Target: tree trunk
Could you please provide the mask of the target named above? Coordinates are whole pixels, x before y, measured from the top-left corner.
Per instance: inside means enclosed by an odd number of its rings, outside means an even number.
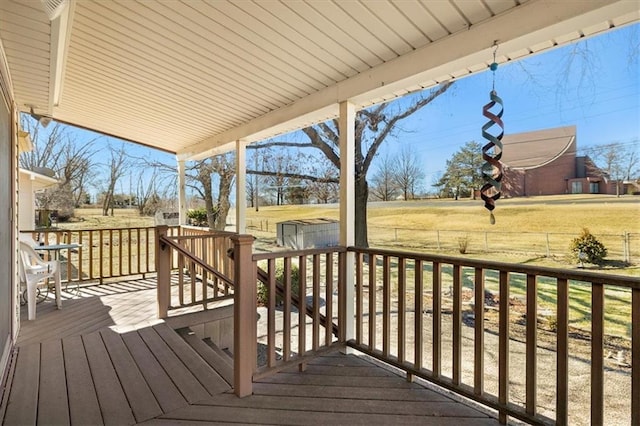
[[[368,184],[364,175],[356,176],[355,183],[355,246],[360,247],[368,247],[367,214]]]
[[[212,189],[211,174],[204,174],[201,179],[201,182],[203,186],[203,194],[205,203],[205,207],[207,214],[207,223],[209,228],[215,229],[216,223],[216,212],[214,208],[213,198],[212,193]]]
[[[230,205],[229,199],[231,191],[231,187],[233,182],[233,174],[220,174],[218,207],[214,227],[215,230],[225,231],[226,225],[226,221]]]

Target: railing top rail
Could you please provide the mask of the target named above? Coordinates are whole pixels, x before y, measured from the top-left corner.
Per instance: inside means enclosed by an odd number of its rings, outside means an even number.
[[[169,238],[177,242],[185,240],[192,240],[205,239],[213,237],[228,237],[234,233],[211,231],[213,232],[201,233],[203,234],[190,235],[170,236],[166,236],[166,238]]]
[[[152,230],[156,228],[155,226],[132,226],[128,227],[106,228],[91,228],[73,229],[51,228],[43,229],[25,230],[21,230],[20,233],[61,233],[84,232],[92,232],[103,231],[136,230],[138,229],[143,230],[145,229]],[[175,228],[178,226],[169,226],[169,228]]]
[[[215,230],[207,227],[201,227],[190,225],[177,225],[174,227],[179,227],[183,229],[183,230],[194,231],[202,232],[207,233],[212,232],[210,233],[215,233],[223,235],[229,235],[229,236],[238,234],[236,232],[230,231]]]
[[[159,239],[161,244],[163,243],[168,245],[172,247],[172,248],[191,260],[210,273],[227,284],[233,287],[235,282],[225,275],[221,273],[215,269],[205,261],[199,257],[192,253],[186,248],[170,237],[164,236],[166,235],[161,235]]]
[[[334,246],[330,247],[316,248],[311,249],[293,250],[282,251],[263,253],[253,253],[253,260],[255,261],[279,258],[282,257],[293,257],[307,255],[311,255],[331,253],[340,253],[348,250],[344,247],[340,246]]]
[[[538,266],[525,265],[510,263],[461,258],[450,256],[435,255],[411,252],[374,248],[348,247],[348,251],[359,253],[374,255],[383,255],[408,259],[412,259],[468,267],[479,268],[549,277],[618,286],[627,288],[640,289],[640,278],[634,277],[600,273],[588,271],[578,271]]]

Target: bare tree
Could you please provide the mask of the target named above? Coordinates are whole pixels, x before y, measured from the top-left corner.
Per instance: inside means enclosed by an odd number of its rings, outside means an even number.
[[[325,203],[336,202],[339,198],[339,181],[338,170],[326,157],[323,156],[313,161],[313,173],[317,176],[317,180],[307,180],[307,187],[310,196],[318,203],[327,204]]]
[[[117,149],[112,146],[108,147],[110,155],[107,164],[106,162],[107,173],[107,177],[102,207],[102,216],[109,216],[109,210],[111,210],[111,216],[114,216],[114,196],[117,182],[124,176],[129,166],[124,144]]]
[[[72,216],[74,207],[79,207],[86,198],[88,191],[88,185],[91,184],[96,175],[94,164],[94,142],[100,138],[96,138],[80,142],[69,131],[68,126],[56,122],[46,130],[42,128],[38,122],[26,115],[21,115],[21,127],[29,132],[34,147],[32,151],[21,154],[20,159],[20,166],[29,170],[38,170],[38,168],[47,168],[54,171],[60,182],[57,188],[48,190],[39,196],[39,202],[46,208],[54,208],[59,210],[59,218]]]
[[[393,178],[396,186],[401,192],[405,201],[415,198],[416,192],[419,186],[423,180],[425,175],[421,168],[417,158],[411,151],[408,146],[405,145],[398,154],[395,159]]]
[[[417,98],[400,109],[393,110],[395,104],[389,103],[382,104],[360,111],[356,114],[355,133],[355,242],[357,246],[368,246],[367,221],[367,211],[366,207],[369,194],[369,188],[366,177],[370,167],[380,147],[389,135],[398,129],[402,121],[430,103],[452,86],[453,82],[448,81],[429,91],[425,96]],[[262,147],[281,146],[304,148],[312,148],[320,150],[337,169],[340,165],[338,120],[332,120],[327,122],[302,129],[302,134],[306,136],[306,140],[292,142],[286,141],[273,141],[262,144]]]
[[[638,153],[638,140],[632,143],[626,144],[619,142],[615,142],[594,147],[587,150],[587,153],[599,167],[605,171],[614,183],[616,188],[616,195],[619,196],[624,182],[640,177],[640,157]]]
[[[394,159],[387,155],[386,155],[378,162],[378,166],[371,179],[371,194],[373,198],[382,201],[389,201],[395,199],[397,192],[397,188],[395,180]]]
[[[196,191],[205,202],[205,206],[207,213],[207,221],[210,228],[218,230],[224,230],[226,226],[226,221],[230,205],[229,199],[233,183],[235,179],[235,157],[233,153],[228,153],[203,160],[198,161],[188,168],[189,174],[189,186]],[[214,200],[214,194],[213,190],[214,180],[214,174],[218,180],[217,200]]]

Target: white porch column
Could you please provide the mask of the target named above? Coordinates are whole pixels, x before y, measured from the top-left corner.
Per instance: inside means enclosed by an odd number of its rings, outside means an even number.
[[[355,106],[347,101],[340,103],[339,130],[340,154],[340,245],[345,246],[353,246],[355,242]],[[346,317],[346,341],[355,337],[354,309],[355,293],[354,289],[355,257],[354,252],[348,252],[346,256],[345,269],[345,286],[346,292],[344,300],[346,301],[345,311]]]
[[[183,225],[188,223],[187,213],[186,192],[185,168],[185,164],[184,160],[177,160],[178,182],[178,198],[179,220],[179,224]]]
[[[236,232],[240,234],[246,234],[246,141],[237,140],[236,143]]]

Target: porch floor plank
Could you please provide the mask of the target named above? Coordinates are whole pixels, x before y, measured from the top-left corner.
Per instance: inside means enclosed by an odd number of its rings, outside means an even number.
[[[186,365],[188,365],[190,370],[203,387],[211,394],[215,394],[224,392],[230,389],[230,385],[216,372],[212,368],[206,361],[175,332],[165,324],[160,324],[153,327],[153,328],[180,359]]]
[[[133,331],[122,335],[123,341],[134,358],[139,369],[153,393],[163,412],[168,412],[180,408],[188,403],[176,386],[167,374],[137,332]]]
[[[143,375],[136,365],[135,361],[129,352],[120,335],[110,330],[102,330],[101,335],[117,374],[137,422],[145,421],[160,415],[162,411]]]
[[[38,405],[40,362],[40,345],[32,345],[24,348],[21,353],[16,362],[16,367],[5,415],[4,424],[13,424],[17,425],[28,424],[35,424],[37,413]]]
[[[63,339],[62,343],[64,352],[65,364],[65,372],[67,381],[70,417],[72,424],[103,424],[103,422],[99,404],[89,365],[81,336],[74,336]],[[21,347],[18,357],[21,356],[22,349]]]
[[[22,320],[15,364],[5,407],[0,407],[2,424],[130,424],[165,425],[240,424],[324,425],[329,424],[376,425],[380,424],[461,425],[498,425],[497,421],[486,413],[437,391],[406,380],[395,372],[365,358],[332,352],[310,360],[305,371],[300,373],[295,367],[254,382],[253,395],[240,399],[233,395],[230,384],[216,371],[227,370],[226,379],[231,380],[233,371],[227,356],[215,356],[213,348],[191,335],[180,337],[179,333],[155,317],[155,282],[150,278],[113,286],[105,284],[81,289],[80,293],[65,298],[60,312],[49,299],[38,305],[38,315],[35,321]]]
[[[43,397],[39,398],[38,409],[38,417],[49,419],[49,424],[69,424],[69,412],[68,405],[67,386],[64,371],[64,357],[62,345],[62,341],[58,340],[42,342],[41,349],[41,359],[47,365],[40,369],[40,393]]]
[[[140,335],[154,355],[188,402],[193,403],[204,399],[209,396],[208,392],[168,346],[166,344],[153,328],[146,328],[138,331]]]
[[[83,336],[83,340],[92,375],[105,425],[131,425],[135,423],[135,420],[127,399],[100,335],[99,333],[92,333]]]

